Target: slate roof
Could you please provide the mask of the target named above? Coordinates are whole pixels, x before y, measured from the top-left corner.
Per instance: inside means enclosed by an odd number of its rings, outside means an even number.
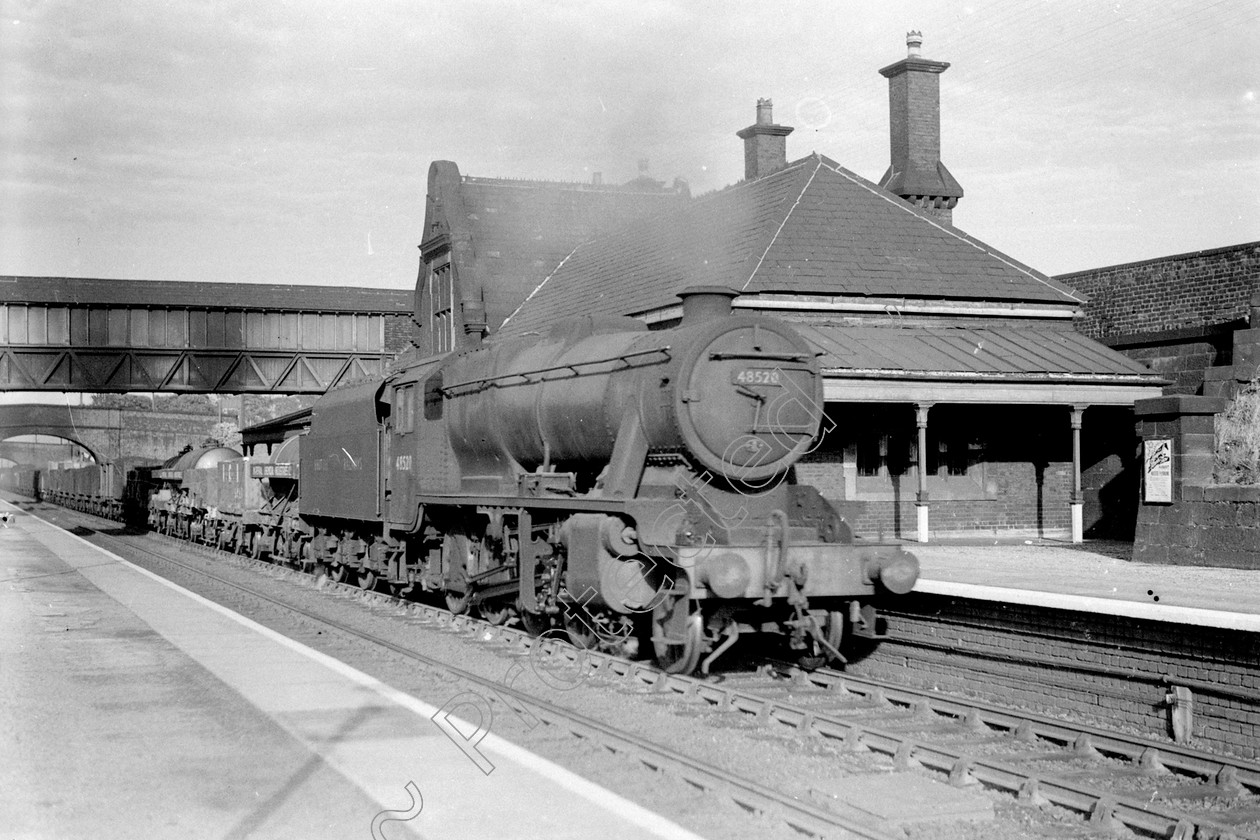
[[[514,334],[540,328],[572,312],[633,315],[677,304],[676,293],[692,284],[721,284],[747,292],[931,299],[957,299],[1078,305],[1085,298],[959,230],[924,213],[823,156],[814,153],[773,174],[700,197],[675,210],[639,220],[617,232],[578,246],[534,291],[502,328]]]
[[[621,228],[635,220],[685,203],[687,194],[647,180],[622,186],[594,186],[586,184],[511,180],[463,176],[460,189],[475,249],[475,267],[484,297],[488,322],[493,330],[580,243]]]
[[[1016,382],[1041,381],[1079,381],[1158,385],[1165,381],[1145,366],[1062,325],[1006,324],[994,327],[809,325],[793,324],[803,337],[818,349],[821,368],[830,376],[850,377],[963,379]]]
[[[279,311],[377,313],[402,315],[412,312],[414,294],[408,290],[377,289],[353,287],[275,284],[219,283],[57,277],[0,276],[0,303],[111,305],[146,307],[225,309],[265,309]]]

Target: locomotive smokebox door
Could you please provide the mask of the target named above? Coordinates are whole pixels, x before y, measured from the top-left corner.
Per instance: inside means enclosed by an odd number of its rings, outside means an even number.
[[[689,347],[680,367],[682,377],[675,394],[679,430],[689,449],[708,470],[737,482],[757,484],[779,475],[810,447],[822,421],[822,380],[812,348],[794,333],[771,322],[738,316],[712,323],[704,336]]]

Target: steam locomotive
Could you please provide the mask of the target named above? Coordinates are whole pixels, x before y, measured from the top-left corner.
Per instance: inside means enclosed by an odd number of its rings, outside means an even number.
[[[366,587],[389,585],[399,594],[435,593],[456,613],[472,610],[496,624],[514,615],[530,633],[563,632],[576,646],[614,648],[634,656],[648,644],[659,666],[670,672],[706,671],[744,632],[777,630],[806,666],[841,659],[852,638],[878,638],[875,600],[909,592],[918,576],[918,560],[898,547],[858,543],[840,513],[812,487],[796,483],[793,465],[816,444],[823,421],[822,378],[813,349],[786,323],[764,315],[732,313],[733,290],[697,286],[683,293],[682,320],[673,329],[651,330],[633,318],[576,317],[542,332],[497,338],[442,356],[401,362],[382,380],[363,380],[330,390],[315,403],[306,429],[260,459],[208,446],[136,475],[150,483],[147,523],[155,529],[260,557],[307,566]]]
[[[775,626],[802,657],[816,661],[841,656],[846,636],[876,637],[875,597],[909,592],[918,576],[917,559],[895,546],[859,545],[841,515],[812,487],[795,483],[793,465],[814,445],[822,422],[822,378],[813,349],[785,322],[759,314],[732,314],[730,289],[698,286],[685,292],[679,326],[655,332],[631,318],[576,317],[540,333],[500,338],[444,356],[402,365],[385,380],[333,389],[317,402],[301,446],[301,520],[309,529],[309,561],[343,569],[368,569],[397,585],[442,593],[452,611],[474,610],[493,622],[515,613],[532,633],[561,627],[578,646],[651,644],[657,663],[671,673],[705,669],[745,631]]]

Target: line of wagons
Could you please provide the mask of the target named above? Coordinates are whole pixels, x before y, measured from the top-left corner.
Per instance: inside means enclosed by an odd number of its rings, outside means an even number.
[[[271,453],[247,459],[241,452],[210,440],[162,462],[124,457],[108,463],[40,470],[27,467],[0,468],[0,488],[130,525],[256,557],[267,555],[281,561],[302,560],[306,538],[298,515],[298,436],[291,437],[271,448]]]

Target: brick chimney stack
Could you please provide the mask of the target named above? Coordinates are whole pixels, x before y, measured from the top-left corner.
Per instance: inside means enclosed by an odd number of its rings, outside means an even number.
[[[785,167],[787,162],[785,137],[793,131],[793,127],[774,124],[772,114],[772,101],[768,99],[758,99],[756,109],[756,123],[737,132],[737,136],[744,140],[745,160],[745,179],[750,180],[765,176]]]
[[[907,35],[908,57],[881,69],[880,74],[889,79],[891,165],[882,178],[879,185],[947,223],[952,224],[952,211],[964,191],[940,160],[940,107],[939,76],[951,65],[921,57],[922,33],[912,30]]]

